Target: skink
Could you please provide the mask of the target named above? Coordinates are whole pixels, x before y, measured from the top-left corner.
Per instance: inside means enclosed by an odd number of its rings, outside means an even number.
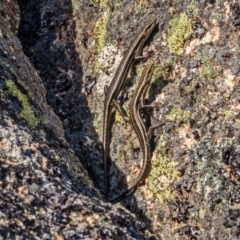
[[[142,74],[138,85],[131,102],[130,105],[130,121],[132,125],[134,130],[136,133],[139,140],[140,145],[142,149],[143,157],[143,164],[140,172],[138,176],[131,185],[129,188],[124,191],[121,195],[116,198],[115,198],[110,201],[115,201],[120,199],[122,197],[130,192],[146,177],[146,175],[149,171],[151,164],[151,153],[150,144],[144,123],[140,115],[140,107],[143,107],[146,91],[150,83],[153,71],[153,65],[151,62],[144,70]]]
[[[106,89],[106,94],[104,102],[103,126],[103,145],[104,155],[103,159],[104,163],[104,167],[105,189],[105,197],[107,200],[108,192],[108,175],[107,166],[109,155],[109,150],[110,128],[111,115],[112,109],[114,104],[116,104],[114,101],[118,95],[121,89],[131,67],[133,63],[135,58],[140,55],[144,44],[150,35],[157,24],[157,20],[155,19],[147,24],[140,32],[130,47],[127,51],[120,63],[118,68],[110,84]]]

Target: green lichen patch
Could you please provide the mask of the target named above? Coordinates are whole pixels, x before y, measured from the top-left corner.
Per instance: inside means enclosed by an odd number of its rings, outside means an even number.
[[[14,68],[13,69],[12,65],[7,62],[2,60],[1,58],[0,60],[0,64],[7,68],[11,73],[13,76],[16,76],[16,72]]]
[[[198,9],[197,4],[195,0],[192,0],[190,4],[188,5],[187,10],[188,14],[195,18],[196,17],[198,16],[199,12],[199,7]]]
[[[201,61],[202,65],[200,68],[199,72],[200,74],[200,78],[203,80],[211,80],[215,79],[218,75],[218,74],[214,68],[214,67],[211,62],[209,57],[208,56],[204,56]]]
[[[163,64],[161,65],[156,65],[154,68],[151,84],[149,91],[149,95],[151,96],[155,95],[158,90],[161,89],[166,86],[171,75],[173,70],[173,66],[170,64]]]
[[[190,111],[186,110],[178,109],[180,108],[173,107],[171,111],[165,118],[166,121],[174,121],[176,120],[180,122],[184,122],[188,120],[190,116]]]
[[[198,188],[199,199],[208,199],[209,208],[215,206],[219,208],[227,203],[231,198],[234,192],[238,192],[239,186],[236,185],[232,180],[228,170],[225,167],[223,160],[223,153],[232,146],[232,140],[228,138],[223,138],[220,143],[212,142],[210,138],[203,138],[195,145],[190,150],[190,161],[191,163],[190,168],[192,173],[198,173],[198,182],[199,190]]]
[[[2,89],[0,89],[0,98],[5,98],[6,96],[6,92]]]
[[[95,74],[97,71],[98,73],[101,68],[103,70],[105,68],[102,63],[101,65],[98,60],[97,58],[94,66],[94,70]]]
[[[106,9],[108,6],[109,0],[95,0],[93,1],[97,2],[102,9]]]
[[[161,203],[167,200],[174,198],[174,192],[172,188],[172,183],[180,178],[180,173],[177,169],[176,167],[176,163],[170,159],[169,158],[167,153],[167,149],[164,148],[160,146],[157,151],[157,159],[152,166],[151,173],[150,171],[149,179],[148,183],[149,189]]]
[[[97,21],[94,28],[94,32],[95,44],[96,54],[98,55],[102,50],[105,44],[106,34],[107,36],[107,31],[106,27],[109,17],[109,11],[108,11],[106,12],[105,12],[104,16]],[[101,66],[97,59],[94,68],[94,72],[98,72],[101,67]]]
[[[147,7],[148,3],[148,1],[146,0],[139,0],[141,1],[136,1],[135,6],[135,10],[137,13],[140,12],[142,8]]]
[[[230,110],[226,110],[225,112],[224,110],[224,114],[225,120],[228,120],[233,116],[233,112]]]
[[[164,80],[168,80],[168,79],[172,73],[173,69],[173,68],[172,64],[168,63],[164,63],[166,64],[158,65],[157,65],[154,67],[153,80],[159,78],[163,79]]]
[[[76,2],[76,0],[71,0],[72,8],[75,8]]]
[[[38,122],[34,114],[34,112],[28,100],[28,97],[19,90],[16,85],[12,80],[8,80],[6,81],[6,85],[8,88],[8,94],[13,96],[17,98],[21,104],[21,111],[20,115],[25,119],[26,119],[29,124],[33,126],[36,126]]]
[[[96,22],[94,29],[94,37],[96,41],[96,52],[99,53],[101,52],[104,46],[106,35],[107,31],[106,26],[107,23],[109,18],[109,14],[108,13],[104,13],[106,14]]]
[[[115,118],[115,122],[118,123],[123,126],[125,125],[125,121],[121,115],[120,115],[118,111],[116,111]]]
[[[182,14],[176,16],[172,18],[169,22],[170,27],[168,31],[168,46],[170,53],[176,54],[179,55],[183,53],[184,49],[185,40],[190,36],[193,32],[191,24],[191,20],[187,17],[186,13],[180,13]]]

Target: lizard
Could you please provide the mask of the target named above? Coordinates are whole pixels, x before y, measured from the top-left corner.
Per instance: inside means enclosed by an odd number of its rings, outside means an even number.
[[[118,95],[121,89],[131,67],[133,63],[137,56],[139,56],[146,41],[149,37],[157,24],[157,20],[155,19],[144,26],[135,39],[123,57],[119,65],[109,86],[110,87],[105,87],[104,114],[103,112],[103,149],[104,153],[103,160],[104,169],[105,189],[105,199],[107,199],[108,193],[108,174],[107,167],[109,156],[109,149],[111,116],[112,109],[115,105],[115,109],[119,109],[115,99]]]
[[[130,105],[130,122],[133,128],[137,135],[143,154],[143,164],[140,172],[138,176],[131,185],[130,187],[129,187],[122,193],[117,197],[111,200],[111,202],[118,200],[125,195],[129,193],[144,179],[146,175],[149,171],[151,164],[151,150],[149,138],[145,125],[140,115],[140,108],[144,106],[144,101],[146,93],[146,91],[150,83],[153,71],[153,64],[151,63],[147,65],[143,71],[136,90],[132,98]]]

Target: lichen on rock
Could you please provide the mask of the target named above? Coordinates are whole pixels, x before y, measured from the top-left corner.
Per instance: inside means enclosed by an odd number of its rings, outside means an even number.
[[[168,46],[170,53],[173,53],[179,55],[183,53],[184,51],[184,45],[186,40],[193,32],[191,24],[192,24],[191,21],[186,14],[187,13],[182,13],[179,15],[177,15],[172,18],[169,22],[168,39]]]
[[[7,88],[8,86],[8,90],[9,94],[17,98],[21,104],[22,108],[20,114],[23,118],[25,118],[30,125],[35,126],[37,125],[38,121],[36,117],[35,116],[33,109],[30,104],[27,96],[20,91],[20,89],[18,89],[15,83],[11,80],[7,80],[6,83]]]

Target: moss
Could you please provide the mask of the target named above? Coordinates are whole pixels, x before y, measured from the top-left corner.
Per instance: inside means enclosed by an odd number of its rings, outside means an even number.
[[[186,13],[180,13],[182,14],[176,16],[171,19],[169,23],[170,27],[168,31],[168,45],[170,53],[173,53],[179,55],[184,52],[184,47],[185,41],[192,33],[193,32],[191,24],[191,20],[187,17]]]
[[[161,203],[165,201],[165,200],[169,200],[173,198],[174,196],[174,192],[171,187],[172,183],[177,180],[178,180],[180,176],[180,172],[176,169],[176,163],[168,158],[167,153],[167,149],[164,148],[160,146],[157,151],[157,159],[153,165],[150,173],[149,178],[148,184],[150,191],[152,191],[155,196]]]
[[[171,111],[170,114],[168,114],[165,118],[166,121],[173,121],[178,120],[176,121],[184,122],[189,119],[190,115],[190,111],[184,110],[174,107]]]
[[[200,68],[199,72],[200,74],[200,78],[203,80],[210,80],[215,79],[218,75],[211,62],[209,57],[208,56],[204,56],[201,61],[202,65]]]
[[[31,106],[28,100],[28,97],[19,90],[13,81],[9,80],[6,81],[6,87],[7,85],[9,94],[17,98],[21,104],[21,111],[20,115],[25,119],[26,119],[29,124],[33,126],[37,125],[38,121],[35,116]]]

